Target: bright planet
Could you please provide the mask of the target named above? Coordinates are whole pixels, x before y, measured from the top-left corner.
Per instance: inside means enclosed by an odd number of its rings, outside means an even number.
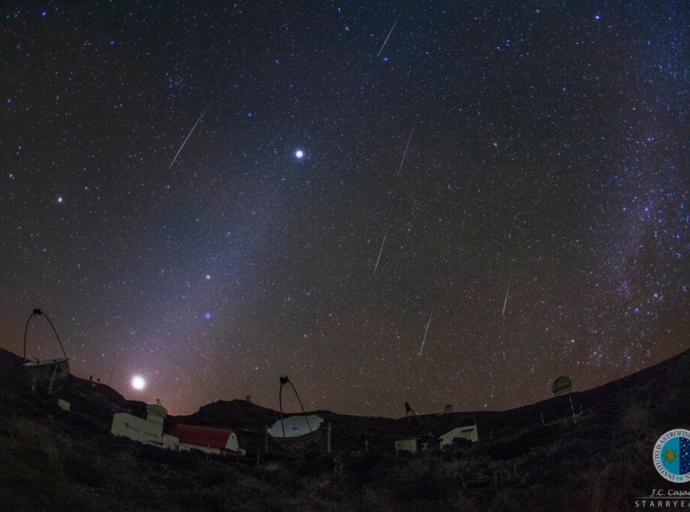
[[[407,2],[398,9],[372,1],[367,9],[345,2],[280,2],[284,9],[264,9],[261,2],[175,2],[175,11],[157,14],[136,2],[89,2],[89,9],[27,8],[21,0],[2,2],[11,46],[1,48],[0,348],[24,354],[23,333],[30,308],[41,306],[54,323],[70,358],[70,374],[108,383],[120,393],[160,398],[172,416],[190,415],[216,400],[243,399],[248,393],[257,405],[277,407],[279,375],[290,375],[308,410],[400,418],[406,401],[424,415],[454,406],[458,411],[505,411],[552,398],[550,383],[561,374],[571,379],[578,391],[594,388],[676,356],[690,347],[690,73],[687,73],[689,2],[632,1],[633,8],[621,9],[618,2]],[[27,346],[27,357],[56,357],[61,351],[41,326]],[[131,386],[135,374],[155,376],[155,391]]]
[[[140,376],[134,376],[131,381],[131,386],[136,390],[142,390],[146,387],[146,382],[144,378]]]

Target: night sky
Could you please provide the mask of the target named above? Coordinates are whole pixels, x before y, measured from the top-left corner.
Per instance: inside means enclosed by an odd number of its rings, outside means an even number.
[[[21,355],[25,322],[34,308],[41,308],[56,326],[76,376],[107,382],[130,399],[162,402],[172,414],[190,414],[209,402],[239,398],[278,409],[279,375],[289,375],[307,408],[363,415],[403,416],[405,400],[419,413],[441,412],[446,403],[459,410],[503,410],[550,398],[553,379],[567,374],[581,391],[645,368],[690,348],[690,5],[685,1],[433,2],[190,2],[87,1],[15,2],[0,5],[0,346]],[[42,358],[62,355],[45,319],[32,320],[27,355]],[[130,387],[135,374],[147,380],[144,391]],[[296,398],[286,391],[285,408],[297,410]]]

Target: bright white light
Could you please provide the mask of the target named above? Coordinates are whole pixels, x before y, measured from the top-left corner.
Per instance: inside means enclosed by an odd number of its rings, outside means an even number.
[[[144,378],[140,376],[134,376],[132,379],[131,384],[132,388],[136,389],[137,390],[142,390],[146,387],[146,382]]]
[[[302,150],[298,150],[295,152],[295,156],[298,158],[302,158],[304,155],[303,151]]]

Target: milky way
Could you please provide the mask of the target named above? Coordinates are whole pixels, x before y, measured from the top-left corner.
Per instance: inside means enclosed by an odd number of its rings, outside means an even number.
[[[116,0],[112,2],[3,2],[0,78],[0,346],[21,355],[24,324],[34,308],[42,308],[55,324],[77,376],[105,381],[129,398],[162,403],[174,414],[191,413],[209,402],[252,396],[253,403],[278,408],[279,375],[289,375],[307,408],[354,414],[402,416],[406,400],[419,412],[510,408],[549,398],[552,379],[567,374],[578,391],[624,376],[683,351],[689,346],[690,100],[689,48],[690,7],[684,2],[495,2],[428,2],[359,4],[350,2],[165,2],[158,5]],[[60,348],[40,322],[31,323],[28,352],[33,357],[58,357]],[[135,374],[147,380],[143,391],[130,388]]]

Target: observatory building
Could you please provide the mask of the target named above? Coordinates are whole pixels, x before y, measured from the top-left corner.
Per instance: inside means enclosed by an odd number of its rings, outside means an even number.
[[[113,418],[111,433],[117,436],[124,436],[136,441],[178,451],[180,446],[178,438],[163,433],[163,428],[164,420],[167,416],[167,411],[161,404],[154,404],[152,405],[147,405],[147,415],[145,419],[126,413],[116,413]]]
[[[164,420],[167,416],[167,411],[161,404],[147,405],[147,415],[145,419],[126,413],[118,413],[114,415],[111,433],[118,436],[124,436],[133,440],[159,447],[176,451],[184,451],[197,450],[212,454],[245,454],[244,450],[239,448],[237,436],[232,430],[179,424],[172,430],[173,436],[163,433]]]
[[[244,451],[239,448],[237,436],[232,430],[219,428],[213,428],[180,424],[173,428],[172,434],[179,439],[180,446],[180,450],[199,450],[207,453],[220,455],[229,453],[236,454],[244,454]]]
[[[568,377],[562,376],[555,380],[552,386],[552,392],[555,398],[556,397],[570,394],[572,391],[572,381]]]
[[[412,453],[416,453],[418,449],[417,443],[418,439],[416,438],[410,438],[412,439],[407,439],[395,441],[395,451],[398,452],[403,451]]]

